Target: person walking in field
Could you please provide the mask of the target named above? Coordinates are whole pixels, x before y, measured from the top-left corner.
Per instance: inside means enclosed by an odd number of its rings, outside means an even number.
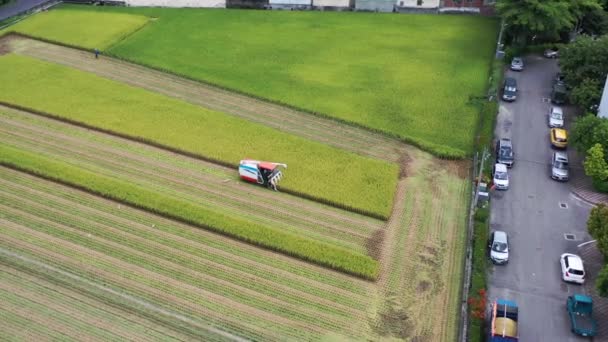
[[[98,59],[98,56],[100,52],[96,47],[94,50],[95,58]]]

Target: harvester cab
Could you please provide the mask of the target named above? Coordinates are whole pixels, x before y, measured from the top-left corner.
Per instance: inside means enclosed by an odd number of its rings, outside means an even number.
[[[277,185],[283,175],[279,167],[287,168],[287,164],[252,160],[241,160],[239,166],[239,172],[240,178],[248,182],[255,183],[262,185],[277,191]]]

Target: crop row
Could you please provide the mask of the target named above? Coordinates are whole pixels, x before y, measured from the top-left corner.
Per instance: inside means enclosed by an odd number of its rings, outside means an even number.
[[[212,111],[177,100],[61,66],[39,61],[32,58],[9,54],[0,57],[0,67],[7,72],[0,73],[0,83],[13,85],[0,94],[0,101],[33,109],[51,116],[130,138],[233,166],[244,157],[288,163],[289,169],[281,185],[286,191],[321,200],[327,203],[384,218],[389,217],[399,166],[388,162],[364,157],[285,133],[222,113]]]
[[[3,265],[0,261],[0,269],[2,273],[0,288],[0,297],[4,301],[6,297],[11,296],[16,306],[23,306],[30,303],[48,308],[52,313],[46,317],[55,317],[55,312],[70,315],[70,319],[63,325],[73,327],[72,320],[85,322],[91,326],[80,329],[77,333],[83,335],[90,335],[89,331],[100,327],[114,333],[114,338],[120,337],[124,339],[139,339],[146,336],[156,340],[176,340],[185,339],[186,335],[180,334],[177,330],[169,329],[150,320],[135,315],[107,304],[100,300],[96,300],[71,289],[60,286],[51,281],[39,272],[35,272],[32,268],[22,265]],[[10,323],[3,319],[0,323],[1,330],[6,332]],[[12,311],[5,307],[6,318]],[[39,309],[34,312],[43,311]]]
[[[198,270],[191,270],[178,264],[181,260],[171,261],[166,261],[160,258],[162,253],[151,254],[147,251],[136,250],[134,245],[120,246],[97,235],[85,235],[65,225],[57,225],[47,220],[29,217],[19,212],[8,209],[7,219],[20,222],[29,229],[21,229],[21,233],[34,239],[43,238],[61,246],[55,248],[53,252],[59,252],[66,248],[78,246],[83,247],[93,256],[99,254],[98,259],[103,255],[110,256],[109,261],[113,260],[114,268],[127,267],[138,273],[143,275],[147,274],[155,279],[169,281],[176,285],[171,292],[175,294],[196,292],[225,306],[224,311],[230,306],[245,305],[251,310],[263,312],[269,317],[274,317],[278,320],[282,316],[295,320],[304,325],[310,323],[319,328],[329,329],[340,326],[347,319],[327,310],[321,310],[317,311],[307,308],[304,301],[295,305],[290,302],[289,296],[284,296],[285,301],[278,301],[272,297],[223,281],[209,277]],[[101,270],[110,271],[104,265]],[[142,277],[141,282],[146,282]],[[6,233],[11,236],[10,232]]]
[[[0,163],[7,165],[57,181],[87,190],[102,196],[116,200],[166,216],[186,222],[254,244],[368,279],[375,279],[378,273],[378,263],[370,257],[324,243],[301,237],[268,227],[228,216],[198,205],[173,197],[164,196],[158,193],[127,182],[96,174],[76,166],[54,160],[38,155],[18,150],[4,145],[0,145]]]
[[[305,294],[290,296],[293,291],[279,286],[272,287],[272,283],[264,284],[272,289],[263,290],[254,284],[246,285],[245,279],[256,283],[255,277],[247,276],[240,272],[236,272],[231,276],[228,270],[222,275],[212,270],[210,274],[203,276],[207,269],[207,264],[195,265],[204,260],[194,257],[191,262],[176,249],[163,248],[154,242],[135,238],[128,233],[128,227],[123,227],[124,232],[119,232],[112,226],[99,224],[80,218],[78,210],[72,214],[62,214],[60,210],[45,209],[39,205],[27,200],[19,201],[8,195],[18,189],[10,189],[2,195],[4,199],[3,210],[6,220],[19,222],[19,227],[13,232],[11,228],[3,228],[4,240],[19,241],[17,239],[43,248],[50,261],[55,264],[64,265],[72,271],[74,267],[96,277],[100,277],[107,272],[118,275],[115,281],[125,285],[123,278],[130,279],[145,287],[152,287],[178,296],[195,300],[196,304],[208,307],[221,316],[224,310],[219,303],[223,302],[236,308],[234,313],[225,314],[227,318],[236,318],[243,305],[287,318],[302,327],[310,326],[313,330],[325,328],[334,331],[342,330],[349,321],[365,319],[364,312],[353,311],[330,301],[326,303],[321,297],[316,300]],[[215,304],[201,301],[189,295],[193,292],[207,291],[206,299],[216,301],[218,294],[225,298]],[[256,298],[263,298],[263,293],[270,290],[274,291],[273,299],[256,304]],[[153,299],[152,294],[140,286],[137,295]],[[163,281],[165,276],[172,280],[166,285]],[[104,283],[112,284],[113,280],[104,278]],[[323,306],[312,306],[310,313],[307,309],[311,304]],[[254,275],[261,270],[250,270]],[[289,301],[297,305],[290,308]],[[252,318],[248,318],[243,322],[249,322]],[[230,291],[241,287],[237,292]],[[67,257],[62,258],[56,252]],[[223,283],[220,277],[226,277]],[[214,283],[222,286],[214,287]],[[332,296],[327,291],[325,295]],[[260,315],[261,319],[267,315]],[[291,322],[285,325],[292,326]]]
[[[8,169],[0,168],[2,189],[7,189],[10,193],[27,194],[29,200],[69,213],[86,217],[93,221],[112,227],[117,228],[141,238],[174,248],[227,267],[238,272],[254,273],[263,272],[265,278],[281,284],[294,287],[301,291],[321,296],[331,296],[332,301],[345,303],[349,306],[358,307],[361,297],[365,297],[367,292],[361,287],[362,281],[291,258],[286,257],[203,230],[195,229],[186,225],[124,206],[89,194]],[[305,279],[307,284],[299,286]]]
[[[188,259],[197,260],[210,268],[210,272],[218,269],[218,274],[229,269],[228,275],[241,274],[250,280],[256,272],[264,272],[264,278],[273,281],[273,287],[296,286],[298,290],[315,296],[323,295],[331,297],[332,303],[362,309],[354,299],[360,300],[363,293],[359,293],[362,281],[292,259],[251,247],[244,244],[183,225],[178,229],[174,227],[177,223],[152,215],[147,215],[154,221],[141,221],[147,217],[137,210],[118,205],[112,202],[104,203],[93,196],[14,171],[7,170],[1,173],[7,180],[1,180],[5,205],[18,209],[22,207],[28,210],[38,210],[34,214],[46,219],[53,219],[61,224],[71,223],[75,228],[81,226],[78,220],[86,219],[86,225],[92,225],[114,233],[108,238],[120,243],[120,238],[113,235],[123,236],[127,244],[137,240],[142,243],[141,249],[157,246],[153,251],[175,250],[175,258],[180,259],[183,253],[187,253],[188,257],[184,259],[184,263],[192,263]],[[295,277],[290,274],[299,274],[300,269],[311,271]],[[305,278],[307,283],[307,287],[297,287]],[[232,246],[221,245],[220,241],[225,244],[230,241],[234,241]],[[290,261],[285,266],[281,265],[281,261]],[[309,279],[315,279],[316,285],[310,283]],[[257,286],[257,284],[242,284],[248,286]],[[307,299],[306,293],[299,296]],[[23,198],[19,198],[21,194],[28,194]],[[332,281],[342,280],[336,284]],[[281,280],[289,275],[289,279]],[[238,255],[238,261],[233,259]],[[276,258],[270,261],[271,256]],[[90,233],[95,234],[94,229]]]
[[[73,133],[82,133],[80,128],[31,115],[11,111],[11,115],[0,113],[0,143],[20,149],[38,153],[79,166],[95,173],[129,181],[129,182],[161,193],[170,195],[245,219],[318,240],[366,253],[365,246],[366,241],[374,230],[381,229],[381,222],[340,210],[321,206],[313,202],[280,193],[276,194],[260,188],[234,181],[235,173],[215,175],[198,171],[192,171],[172,164],[168,153],[157,149],[155,156],[143,156],[137,149],[143,145],[131,142],[126,146],[106,146],[106,142],[116,142],[119,138],[110,137],[102,140],[91,138],[104,135],[97,132],[82,136]]]
[[[211,289],[216,293],[237,296],[244,295],[254,304],[259,297],[269,296],[274,297],[276,291],[281,291],[283,295],[282,300],[283,304],[282,311],[289,312],[288,306],[295,304],[302,310],[312,309],[338,316],[348,314],[351,310],[337,303],[325,302],[316,297],[293,291],[287,287],[279,285],[256,276],[247,275],[242,272],[230,272],[225,268],[220,267],[216,264],[202,260],[184,252],[173,249],[136,237],[132,234],[99,224],[90,222],[72,214],[67,214],[38,205],[28,201],[23,201],[5,194],[10,203],[5,205],[14,209],[26,207],[30,211],[35,211],[36,215],[55,222],[60,221],[64,234],[80,232],[91,234],[90,240],[100,240],[97,245],[87,247],[118,257],[123,255],[122,259],[134,264],[139,262],[144,268],[149,263],[159,267],[174,264],[171,268],[162,269],[162,273],[182,271],[173,279],[188,278],[195,272],[206,275],[191,283]],[[272,309],[272,305],[267,305],[266,310]],[[103,232],[103,240],[99,236],[99,232]],[[71,240],[67,236],[64,240]]]

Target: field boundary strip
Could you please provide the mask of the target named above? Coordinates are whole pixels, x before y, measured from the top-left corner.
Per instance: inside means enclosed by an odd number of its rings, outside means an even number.
[[[147,145],[167,151],[210,163],[216,164],[228,168],[237,169],[238,165],[229,163],[184,150],[159,143],[152,140],[133,136],[117,132],[63,117],[26,107],[10,103],[4,101],[0,101],[0,106],[6,107],[36,115],[68,124],[106,134]],[[281,192],[319,203],[358,214],[385,221],[388,217],[369,211],[349,206],[329,200],[316,197],[302,192],[289,189],[280,189]]]
[[[49,272],[58,274],[74,281],[82,283],[112,295],[119,297],[123,300],[136,304],[156,313],[176,319],[188,324],[208,331],[214,334],[220,335],[234,341],[241,342],[247,342],[247,340],[211,326],[202,326],[197,322],[185,316],[167,309],[159,307],[142,299],[115,290],[109,287],[101,285],[66,271],[59,269],[47,264],[8,250],[0,247],[0,254],[7,258],[16,259],[20,261],[43,269]]]

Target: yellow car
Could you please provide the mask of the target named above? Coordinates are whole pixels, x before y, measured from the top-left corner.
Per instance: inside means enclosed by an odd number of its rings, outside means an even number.
[[[554,147],[563,149],[567,147],[568,141],[567,136],[567,132],[565,129],[557,128],[552,128],[550,132],[550,136],[551,144]]]

